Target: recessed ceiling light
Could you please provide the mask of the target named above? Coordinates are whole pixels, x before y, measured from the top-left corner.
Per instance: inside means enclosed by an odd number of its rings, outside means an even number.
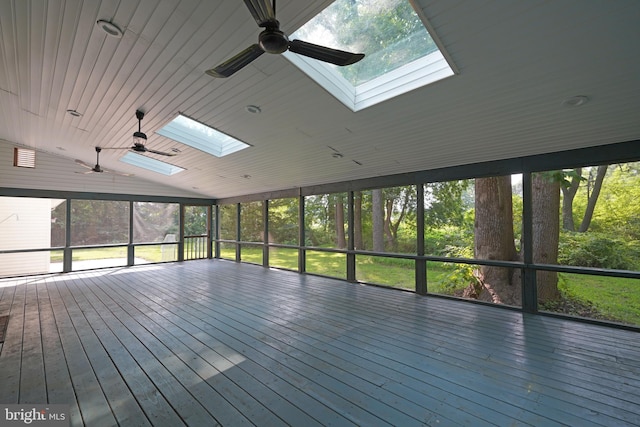
[[[261,112],[261,108],[259,106],[253,105],[247,105],[245,108],[246,111],[253,114],[258,114]]]
[[[579,96],[575,96],[565,99],[562,103],[563,106],[570,107],[577,107],[586,104],[589,100],[588,96],[580,95]]]
[[[336,159],[338,159],[343,158],[343,154],[342,154],[338,152],[334,152],[333,154],[332,152],[332,157]]]
[[[82,115],[83,114],[79,112],[74,109],[69,109],[65,111],[73,117],[81,117]]]
[[[109,21],[105,20],[98,20],[96,23],[99,28],[108,35],[112,37],[121,38],[124,32],[117,26],[113,23]]]
[[[242,176],[244,179],[250,179],[251,177],[251,175],[247,174],[246,174]]]

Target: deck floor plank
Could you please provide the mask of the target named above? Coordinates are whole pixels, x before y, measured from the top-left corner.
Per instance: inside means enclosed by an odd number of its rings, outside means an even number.
[[[23,339],[23,333],[26,299],[25,300],[26,287],[22,287],[16,286],[10,291],[3,292],[3,300],[9,302],[11,305],[5,305],[4,313],[10,315],[6,328],[5,338],[0,355],[0,377],[2,380],[2,387],[0,387],[0,402],[11,404],[19,402]]]
[[[37,284],[37,289],[40,313],[43,355],[45,370],[45,377],[47,393],[47,398],[44,402],[55,404],[70,404],[70,418],[74,425],[79,426],[82,419],[73,386],[71,376],[60,337],[48,288],[47,279]]]
[[[363,330],[359,329],[352,329],[350,328],[341,339],[346,341],[345,345],[348,349],[352,349],[360,339],[359,336]],[[486,390],[484,394],[477,396],[475,398],[487,401],[484,407],[476,407],[474,412],[477,414],[478,412],[487,407],[492,407],[490,418],[495,422],[497,418],[496,409],[496,402],[493,402],[484,395],[491,390]],[[445,368],[442,365],[437,367],[432,367],[435,369],[426,368],[427,372],[431,370],[438,372],[440,376],[443,376],[449,380],[455,376],[461,377],[465,381],[464,375],[462,376],[455,369]],[[423,364],[421,360],[415,358],[415,355],[425,354],[418,351],[414,353],[407,353],[404,357],[403,365],[409,365],[401,367],[411,370],[416,366]],[[505,400],[508,396],[510,408],[514,404],[513,397],[506,394],[504,388],[504,384],[501,384],[493,389],[496,395],[502,394]],[[352,354],[352,359],[357,360],[361,360],[366,358],[363,354],[371,353],[371,346],[367,343],[363,342],[362,349],[362,354]],[[541,416],[530,415],[532,424],[539,425],[543,423],[549,425],[550,421],[549,419]],[[469,401],[472,401],[472,397],[465,395],[464,398],[461,398],[459,404],[466,406],[470,406]],[[405,374],[406,378],[412,378],[420,374],[414,370]],[[534,404],[535,403],[532,398],[522,403],[522,408],[526,408],[530,404]],[[524,413],[512,413],[507,416],[512,417],[526,418]],[[348,377],[350,373],[346,372],[338,372],[337,377]],[[296,332],[287,331],[285,336],[280,339],[285,340]],[[243,303],[253,307],[253,304],[247,298],[243,299]],[[336,366],[348,363],[348,358],[345,358],[342,363],[336,362]],[[380,370],[379,366],[385,364],[377,362],[378,364],[374,363],[373,366]],[[427,382],[433,384],[434,380],[432,375]],[[215,297],[217,301],[222,297],[219,293]],[[390,362],[394,362],[393,357],[389,357]],[[388,379],[383,379],[383,383],[388,382]],[[486,389],[488,385],[486,384],[482,384]],[[390,352],[394,353],[394,348],[392,348]],[[330,351],[335,353],[335,346],[334,349]],[[353,382],[352,377],[348,382]],[[376,381],[381,381],[379,377]],[[387,383],[384,387],[389,387]],[[509,418],[504,418],[503,422]],[[293,353],[290,352],[287,354],[291,355]],[[239,318],[243,318],[242,314]],[[399,359],[403,359],[402,355]],[[372,395],[376,395],[375,391]],[[588,424],[586,420],[584,424]],[[323,353],[329,353],[329,351]]]
[[[202,425],[214,426],[218,424],[208,411],[194,399],[186,386],[173,374],[172,370],[182,368],[173,364],[172,355],[168,355],[171,359],[165,360],[161,357],[167,354],[158,355],[154,354],[154,344],[153,339],[149,337],[148,332],[127,323],[128,318],[122,318],[123,314],[112,300],[100,292],[96,292],[98,298],[102,297],[101,302],[106,307],[104,321],[119,339],[126,350],[131,354],[179,416],[184,424],[197,426]],[[92,291],[98,291],[93,286]]]
[[[325,421],[332,419],[337,420],[344,424],[346,420],[335,413],[330,413],[328,408],[318,408],[318,403],[310,399],[304,399],[304,395],[294,386],[287,387],[280,377],[266,370],[259,365],[239,354],[193,323],[187,322],[182,316],[172,313],[175,308],[172,304],[165,308],[167,293],[163,292],[161,298],[143,292],[144,287],[127,288],[124,282],[120,292],[126,290],[126,295],[138,300],[141,306],[147,306],[147,315],[159,324],[169,322],[179,328],[172,330],[172,334],[186,347],[186,351],[199,353],[204,363],[210,363],[217,371],[215,387],[224,387],[226,391],[225,395],[231,404],[240,407],[246,416],[258,422],[265,419],[261,411],[283,407],[266,389],[259,394],[257,388],[263,385],[275,391],[285,400],[305,410],[312,418],[303,415],[291,409],[282,408],[284,412],[276,411],[287,416],[285,420],[293,425],[315,425],[318,419]],[[260,400],[256,399],[244,389],[250,390]],[[225,378],[229,381],[222,383]]]
[[[203,404],[207,404],[216,409],[212,415],[221,422],[233,422],[237,425],[250,424],[242,413],[229,404],[224,395],[230,390],[231,384],[219,381],[221,372],[210,365],[198,353],[191,351],[182,343],[174,337],[175,331],[165,329],[171,325],[160,326],[150,314],[140,309],[144,306],[139,302],[126,297],[118,296],[120,289],[114,289],[104,284],[99,284],[94,289],[101,299],[109,299],[111,304],[119,308],[112,310],[118,317],[145,345],[174,375],[190,392],[195,399]],[[143,282],[134,282],[134,285],[143,285]],[[266,414],[260,413],[262,417],[266,418]]]
[[[422,297],[411,293],[219,260],[130,267],[0,281],[0,314],[10,314],[5,344],[0,347],[0,403],[70,403],[72,425],[174,426],[183,425],[239,426],[320,425],[556,426],[631,426],[640,424],[640,340],[637,332],[438,298]]]
[[[92,353],[90,348],[88,353],[82,338],[94,332],[89,328],[77,329],[74,323],[74,307],[69,294],[65,293],[63,280],[53,283],[49,290],[49,294],[56,319],[62,345],[69,370],[82,420],[85,425],[101,425],[105,426],[117,424],[116,419],[105,396],[99,381],[93,369],[90,357]],[[78,327],[87,326],[79,323]]]

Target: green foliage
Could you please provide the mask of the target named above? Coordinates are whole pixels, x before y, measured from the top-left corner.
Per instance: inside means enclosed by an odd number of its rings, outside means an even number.
[[[298,245],[298,200],[295,198],[287,198],[285,199],[275,199],[269,202],[269,241],[276,243]]]
[[[629,163],[610,167],[605,179],[599,201],[594,213],[592,224],[592,229],[596,231],[610,232],[611,234],[629,239],[640,240],[640,163]]]
[[[474,269],[477,268],[473,265],[461,263],[452,263],[447,265],[449,272],[445,280],[445,288],[452,294],[457,290],[462,289],[471,284],[477,283],[477,280],[474,274]],[[473,258],[473,249],[470,247],[448,246],[446,249],[446,255],[455,258]]]
[[[567,188],[571,186],[572,180],[577,178],[581,181],[586,181],[586,178],[583,178],[578,171],[578,169],[571,169],[569,170],[557,170],[551,171],[539,172],[539,174],[549,181],[556,182],[560,182],[560,186]]]
[[[240,232],[242,241],[259,242],[263,241],[263,231],[264,227],[262,214],[262,202],[256,202],[241,203],[241,217]]]
[[[465,204],[463,200],[463,196],[470,186],[472,180],[460,180],[456,181],[452,181],[429,183],[425,185],[425,223],[432,227],[438,228],[446,225],[453,226],[462,226],[464,222],[464,213],[470,207]]]
[[[106,244],[127,243],[129,236],[129,203],[124,201],[86,200],[73,199],[71,203],[71,245],[95,245]]]
[[[559,245],[559,251],[558,260],[560,264],[567,265],[600,268],[614,269],[637,270],[640,266],[637,261],[640,259],[640,246],[637,241],[627,241],[613,237],[608,234],[593,232],[584,233],[562,232]]]
[[[337,193],[335,194],[326,194],[309,196],[305,197],[305,237],[307,246],[328,247],[336,247],[336,203],[340,202],[344,203],[346,199],[346,193]]]
[[[365,53],[366,59],[348,67],[339,67],[338,72],[355,85],[383,74],[436,50],[436,45],[426,31],[423,24],[413,9],[409,1],[390,0],[386,1],[352,0],[343,2],[335,2],[312,21],[314,28],[304,27],[295,34],[296,38],[313,41],[313,33],[331,34],[333,47]]]
[[[451,253],[468,253],[470,250],[472,256],[473,235],[470,230],[463,228],[447,226],[436,229],[429,229],[425,230],[425,253],[430,255],[447,256],[456,256]]]
[[[206,234],[207,230],[207,206],[185,206],[185,222],[184,229],[185,235],[189,236],[202,235]]]

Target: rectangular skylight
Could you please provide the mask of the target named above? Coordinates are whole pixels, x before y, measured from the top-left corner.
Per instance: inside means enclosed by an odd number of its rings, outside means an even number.
[[[137,167],[144,168],[160,174],[171,175],[184,171],[185,169],[165,162],[131,152],[127,152],[124,156],[119,159],[121,161]]]
[[[359,110],[453,75],[454,71],[438,47],[433,37],[427,30],[426,21],[417,14],[409,0],[337,0],[291,35],[289,39],[299,39],[313,43],[338,49],[365,54],[364,59],[350,66],[339,67],[287,51],[282,54],[338,99],[354,111]]]
[[[160,129],[156,133],[207,153],[217,157],[221,157],[249,147],[249,145],[239,140],[202,123],[181,114],[179,114],[176,118]]]

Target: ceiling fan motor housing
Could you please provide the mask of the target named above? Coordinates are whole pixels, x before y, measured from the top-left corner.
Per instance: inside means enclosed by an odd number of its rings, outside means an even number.
[[[137,138],[137,140],[141,140],[140,142],[146,141],[147,139],[147,138],[146,134],[138,131],[137,131],[133,133],[134,142]]]
[[[287,36],[281,31],[276,27],[269,27],[260,33],[259,38],[259,45],[265,52],[273,54],[279,54],[284,52],[288,49],[289,45],[289,40]]]

